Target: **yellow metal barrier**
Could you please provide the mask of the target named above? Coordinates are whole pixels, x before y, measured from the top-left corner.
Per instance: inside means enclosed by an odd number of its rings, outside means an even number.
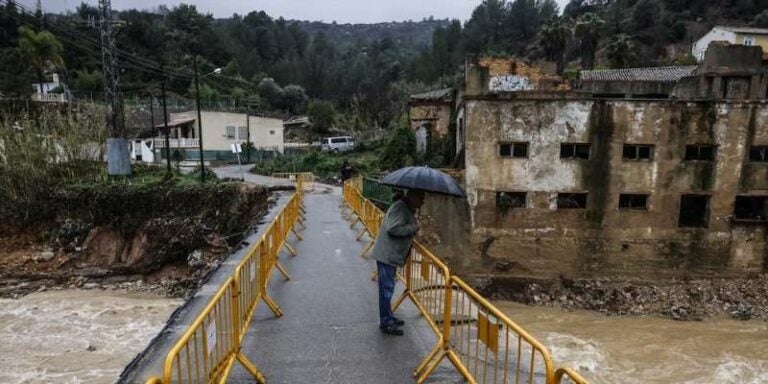
[[[588,382],[580,375],[576,372],[570,368],[562,367],[557,370],[555,374],[555,383],[561,384],[565,383],[584,384],[588,384]]]
[[[316,178],[314,174],[310,172],[292,172],[294,173],[286,172],[281,173],[272,173],[271,177],[275,178],[284,179],[296,182],[300,181],[303,182],[303,186],[309,190],[313,191]]]
[[[415,241],[403,272],[406,289],[393,306],[395,310],[408,297],[420,311],[438,338],[438,344],[414,371],[419,383],[423,383],[437,367],[443,359],[447,358],[469,383],[537,383],[556,384],[564,375],[577,384],[586,384],[585,380],[569,368],[563,368],[555,372],[552,357],[545,347],[459,278],[450,274],[449,268],[421,244]],[[365,227],[358,237],[358,241],[366,231],[375,239],[384,213],[362,196],[360,187],[362,179],[356,178],[344,183],[344,199],[357,216],[356,222],[361,221]],[[363,255],[370,249],[371,244],[364,250]]]
[[[264,302],[276,316],[283,316],[279,306],[267,295],[267,286],[274,270],[278,270],[288,279],[288,274],[279,262],[280,251],[284,246],[292,255],[296,256],[296,252],[286,241],[292,232],[300,241],[300,236],[294,229],[296,223],[302,223],[303,180],[298,178],[296,192],[267,228],[258,242],[252,246],[236,268],[234,274],[225,281],[208,304],[166,356],[162,377],[152,377],[147,380],[146,384],[190,383],[225,383],[236,360],[260,383],[266,383],[265,377],[240,351],[246,332],[259,301]]]

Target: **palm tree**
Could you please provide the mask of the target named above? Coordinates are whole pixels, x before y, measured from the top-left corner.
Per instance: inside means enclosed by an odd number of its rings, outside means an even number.
[[[565,63],[564,56],[567,45],[571,37],[571,31],[564,18],[559,18],[555,17],[542,26],[540,33],[540,37],[543,44],[546,56],[548,60],[555,61],[557,65],[557,73],[561,75],[563,73]]]
[[[600,29],[606,23],[599,16],[593,13],[587,13],[578,19],[575,26],[575,35],[580,39],[581,57],[581,64],[583,69],[590,70],[594,68],[595,55],[600,36]]]
[[[35,70],[39,81],[40,93],[43,94],[44,73],[49,67],[59,68],[64,66],[62,56],[63,48],[61,43],[56,39],[54,35],[47,31],[36,32],[29,28],[20,26],[19,30],[18,50],[22,58],[28,62],[31,67]]]

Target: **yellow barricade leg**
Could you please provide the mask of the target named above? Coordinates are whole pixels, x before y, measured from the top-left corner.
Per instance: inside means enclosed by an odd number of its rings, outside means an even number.
[[[361,257],[365,258],[373,247],[374,243],[372,240],[362,252],[360,255]]]
[[[290,280],[290,276],[284,268],[278,261],[276,264],[276,268],[279,270],[286,280]]]
[[[295,257],[296,256],[298,255],[294,248],[290,245],[286,243],[284,245],[291,255]]]
[[[266,384],[266,379],[262,372],[255,367],[255,365],[250,362],[245,355],[238,351],[236,355],[237,359],[244,368],[250,373],[251,373],[256,380],[260,384]],[[226,383],[226,377],[225,380]]]
[[[265,293],[262,297],[263,301],[273,313],[276,317],[282,317],[283,313],[279,306]]]
[[[303,241],[303,237],[296,231],[295,226],[291,229],[291,231],[296,237],[299,241]]]

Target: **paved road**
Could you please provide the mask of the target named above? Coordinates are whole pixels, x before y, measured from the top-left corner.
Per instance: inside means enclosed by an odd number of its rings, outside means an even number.
[[[243,351],[265,374],[270,384],[289,383],[370,383],[374,384],[415,382],[410,373],[429,352],[437,339],[409,301],[399,309],[397,315],[406,321],[405,336],[400,337],[381,334],[378,328],[378,299],[376,285],[370,278],[374,263],[358,256],[366,243],[356,241],[355,236],[339,207],[341,197],[339,189],[328,188],[305,195],[307,214],[307,229],[303,231],[304,241],[290,240],[300,254],[293,258],[284,252],[280,259],[293,278],[288,282],[276,273],[270,286],[270,294],[284,312],[283,318],[276,318],[262,305],[255,316],[247,335]],[[463,382],[451,367],[441,366],[429,383],[458,383]],[[252,382],[243,369],[236,365],[228,383]]]
[[[267,186],[288,185],[293,186],[294,182],[284,179],[272,178],[272,177],[253,174],[249,173],[249,171],[254,165],[242,165],[242,174],[240,167],[236,165],[232,166],[225,166],[213,168],[211,169],[221,178],[229,178],[240,179],[242,175],[247,182],[255,184]]]

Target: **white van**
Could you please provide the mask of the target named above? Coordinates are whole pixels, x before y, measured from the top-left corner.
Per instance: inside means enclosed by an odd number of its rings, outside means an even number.
[[[354,138],[349,136],[341,136],[337,137],[333,137],[323,138],[321,142],[321,150],[324,152],[338,153],[350,151],[354,149],[356,145]]]

